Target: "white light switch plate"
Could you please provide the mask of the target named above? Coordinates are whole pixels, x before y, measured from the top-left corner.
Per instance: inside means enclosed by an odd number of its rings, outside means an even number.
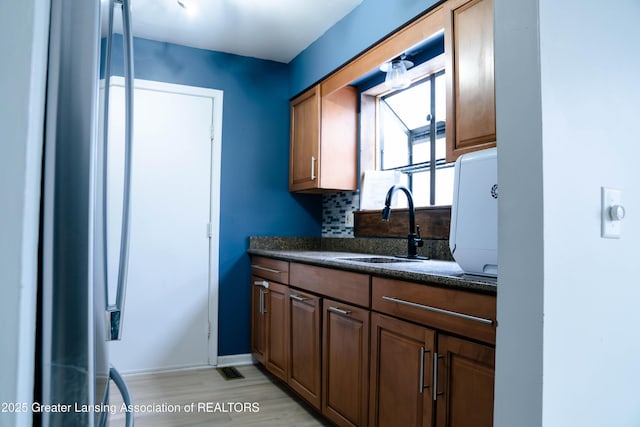
[[[621,238],[621,220],[615,220],[611,218],[610,211],[611,207],[617,205],[621,205],[621,191],[614,189],[603,187],[601,189],[601,238]]]

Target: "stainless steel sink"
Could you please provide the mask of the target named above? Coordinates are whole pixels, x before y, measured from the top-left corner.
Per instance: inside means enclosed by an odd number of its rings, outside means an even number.
[[[394,257],[355,257],[351,258],[340,258],[347,261],[352,261],[359,262],[380,264],[381,263],[395,263],[412,262],[421,261],[418,259],[413,259]]]

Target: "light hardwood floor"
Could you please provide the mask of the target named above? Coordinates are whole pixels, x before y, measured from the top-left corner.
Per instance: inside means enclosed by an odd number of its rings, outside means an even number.
[[[154,426],[270,426],[277,427],[296,426],[305,427],[331,425],[293,395],[262,369],[255,366],[240,366],[236,368],[244,375],[243,379],[226,380],[213,368],[138,375],[124,376],[135,405],[142,405],[145,411],[148,405],[165,405],[152,408],[155,412],[135,412],[135,427]],[[110,391],[110,404],[119,411],[123,402],[113,382]],[[124,414],[118,413],[110,416],[110,427],[124,426]],[[193,403],[193,411],[188,414],[184,409],[191,409]],[[244,411],[246,405],[249,410]],[[176,409],[175,413],[169,410]]]

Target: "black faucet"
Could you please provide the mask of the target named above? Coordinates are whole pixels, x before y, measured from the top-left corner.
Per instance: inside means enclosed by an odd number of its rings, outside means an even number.
[[[382,221],[389,221],[391,213],[391,208],[390,208],[392,197],[396,190],[402,190],[407,196],[409,208],[409,223],[408,246],[407,258],[412,259],[422,258],[417,255],[417,248],[422,247],[424,243],[420,235],[420,225],[417,226],[417,232],[416,234],[415,215],[415,211],[412,194],[411,194],[410,190],[403,186],[399,185],[394,185],[388,190],[385,201],[385,206],[382,212]]]

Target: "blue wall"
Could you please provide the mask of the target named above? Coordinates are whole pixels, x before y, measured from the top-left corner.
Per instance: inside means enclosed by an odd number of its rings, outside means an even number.
[[[141,39],[134,39],[135,78],[224,90],[222,141],[219,296],[219,355],[250,353],[250,265],[246,251],[248,247],[248,237],[252,235],[278,235],[321,236],[321,197],[310,195],[293,195],[288,192],[289,126],[289,93],[288,68],[285,64]],[[121,40],[118,36],[114,45],[113,74],[122,76],[121,55]]]
[[[361,4],[290,62],[290,96],[294,96],[320,80],[327,75],[411,20],[436,4],[441,0],[364,0]]]

